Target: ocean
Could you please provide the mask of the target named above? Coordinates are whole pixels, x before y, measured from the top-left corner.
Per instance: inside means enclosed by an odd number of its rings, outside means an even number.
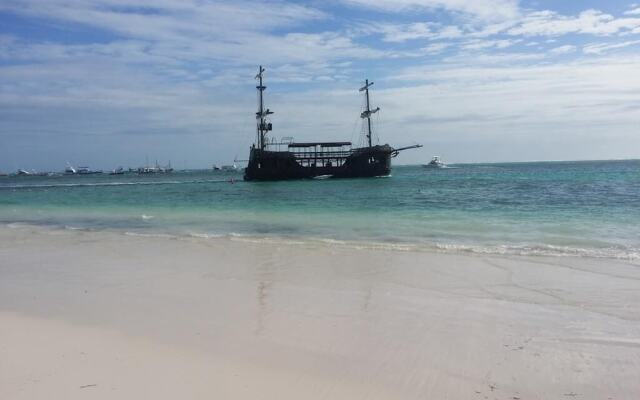
[[[20,176],[0,177],[0,223],[10,227],[26,224],[66,229],[107,230],[132,235],[164,235],[207,238],[228,237],[234,240],[257,240],[278,243],[328,243],[344,246],[497,254],[599,257],[621,259],[640,263],[640,160],[623,161],[546,162],[455,165],[448,169],[432,170],[416,166],[394,166],[390,177],[336,180],[331,179],[281,182],[243,182],[241,171],[227,172],[205,170],[177,172],[163,175]]]

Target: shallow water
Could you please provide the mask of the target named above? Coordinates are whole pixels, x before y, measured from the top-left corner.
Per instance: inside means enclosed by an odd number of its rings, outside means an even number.
[[[293,181],[287,182],[242,182],[241,172],[193,171],[154,176],[133,174],[116,176],[105,175],[33,177],[0,177],[0,222],[7,224],[23,223],[80,229],[113,230],[137,234],[157,234],[240,237],[254,240],[315,241],[407,249],[422,248],[486,253],[572,255],[640,260],[640,161],[592,161],[582,162],[468,164],[440,170],[431,170],[416,166],[394,166],[391,177],[366,179]]]

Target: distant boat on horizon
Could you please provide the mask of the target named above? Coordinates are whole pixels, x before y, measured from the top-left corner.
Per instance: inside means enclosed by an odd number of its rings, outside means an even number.
[[[104,172],[101,170],[93,170],[86,166],[82,166],[76,167],[72,166],[68,161],[64,173],[66,175],[86,175],[97,174],[101,174]]]
[[[34,170],[29,171],[25,169],[18,169],[16,173],[16,176],[52,176],[56,174],[52,172],[38,172]]]
[[[78,173],[77,169],[72,166],[69,162],[67,162],[67,166],[64,171],[64,174],[67,175],[74,175]]]
[[[78,166],[76,170],[78,175],[88,175],[97,174],[101,174],[104,172],[101,170],[93,170],[86,166]]]
[[[125,172],[124,168],[120,166],[120,167],[117,168],[113,170],[108,174],[110,175],[124,175],[125,173]]]
[[[172,173],[174,170],[172,166],[171,165],[171,161],[165,166],[160,166],[157,160],[156,161],[155,166],[148,166],[138,168],[137,171],[138,174],[157,174]]]
[[[238,167],[235,163],[231,165],[224,165],[220,167],[220,170],[225,171],[235,171],[239,168]]]
[[[423,167],[428,168],[437,169],[441,168],[445,168],[448,166],[443,162],[442,162],[439,156],[433,156],[432,160],[427,164],[423,164]]]

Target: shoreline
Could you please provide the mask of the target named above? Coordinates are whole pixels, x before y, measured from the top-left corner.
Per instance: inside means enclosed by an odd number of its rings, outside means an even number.
[[[333,398],[411,399],[438,398],[463,399],[561,399],[570,396],[582,399],[629,399],[640,395],[640,323],[640,270],[636,265],[614,260],[577,258],[473,255],[349,248],[331,245],[298,246],[240,241],[136,237],[106,232],[48,230],[32,227],[0,230],[0,322],[0,376],[0,397],[15,399],[53,398],[159,398],[310,399]]]
[[[636,249],[602,248],[585,248],[545,244],[533,245],[517,245],[513,244],[493,245],[450,243],[442,243],[431,241],[387,240],[389,241],[373,240],[341,239],[312,236],[305,237],[288,235],[231,232],[221,233],[182,232],[143,230],[135,231],[119,229],[78,227],[70,225],[62,225],[58,223],[48,224],[39,224],[31,222],[6,222],[0,222],[0,230],[27,229],[39,230],[43,233],[59,231],[63,231],[112,234],[133,237],[159,238],[175,240],[217,240],[238,241],[250,243],[262,243],[275,245],[310,246],[330,246],[358,250],[372,250],[395,251],[477,256],[553,258],[574,258],[616,261],[640,266],[640,253]],[[151,220],[155,217],[144,214],[139,217],[143,220]]]

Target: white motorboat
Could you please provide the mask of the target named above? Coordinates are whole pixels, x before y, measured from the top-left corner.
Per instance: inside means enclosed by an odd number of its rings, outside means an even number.
[[[424,164],[423,167],[428,168],[445,168],[446,166],[446,164],[445,163],[441,161],[439,156],[433,156],[432,160],[427,164]]]
[[[78,173],[77,169],[73,167],[70,163],[67,162],[67,166],[65,169],[64,173],[67,175],[74,175]]]
[[[236,164],[235,163],[232,165],[223,165],[221,168],[222,171],[236,171],[238,168]]]
[[[101,170],[93,170],[86,166],[80,166],[75,170],[77,171],[76,173],[80,175],[88,175],[97,174],[101,174],[104,172]]]

